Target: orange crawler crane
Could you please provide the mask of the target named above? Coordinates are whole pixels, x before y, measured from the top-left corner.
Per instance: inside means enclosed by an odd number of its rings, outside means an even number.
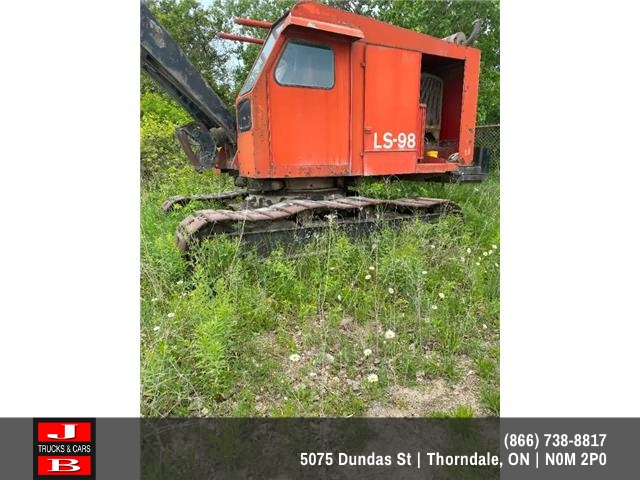
[[[262,48],[236,100],[236,120],[145,5],[141,4],[141,67],[173,96],[191,115],[195,121],[176,130],[177,138],[198,172],[214,168],[234,176],[238,191],[188,197],[174,197],[164,202],[164,210],[195,200],[223,203],[226,208],[199,211],[180,222],[176,236],[179,248],[185,252],[193,241],[214,234],[242,235],[244,240],[268,240],[307,236],[327,224],[327,220],[362,231],[383,220],[393,223],[416,218],[431,220],[460,209],[448,200],[420,198],[389,200],[362,198],[349,189],[364,177],[391,177],[401,180],[450,181],[481,181],[487,176],[488,150],[473,147],[481,52],[470,46],[480,31],[478,20],[468,40],[462,32],[440,39],[319,4],[303,0],[274,23],[238,18],[235,23],[269,29],[264,40],[222,33],[218,37],[261,44]]]

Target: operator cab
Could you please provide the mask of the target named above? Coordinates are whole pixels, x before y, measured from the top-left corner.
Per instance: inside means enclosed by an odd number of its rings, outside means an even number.
[[[473,164],[473,147],[480,55],[477,49],[460,45],[310,2],[300,2],[272,26],[262,48],[237,98],[238,149],[234,167],[240,176],[255,179],[316,178],[374,176],[447,174]]]
[[[294,17],[287,15],[273,25],[241,91],[237,101],[239,174],[252,178],[270,177],[274,178],[348,176],[350,172],[350,46],[352,37],[298,25]]]

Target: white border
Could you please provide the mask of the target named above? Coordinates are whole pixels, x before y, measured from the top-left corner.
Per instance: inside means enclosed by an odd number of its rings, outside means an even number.
[[[0,250],[2,341],[0,360],[3,393],[0,397],[0,416],[139,416],[139,79],[139,2],[54,2],[12,2],[3,6],[3,26],[0,30],[3,58],[0,91],[2,95],[2,165],[0,190],[2,210]]]
[[[3,72],[0,76],[2,139],[0,267],[1,329],[0,365],[3,382],[0,416],[136,416],[139,411],[139,277],[138,2],[29,2],[4,4],[0,41],[3,46]],[[639,163],[636,144],[639,106],[636,67],[636,15],[631,3],[504,2],[502,12],[502,353],[501,358],[502,414],[506,416],[639,416],[638,343],[640,336],[638,309],[639,236],[637,227]]]
[[[637,146],[639,105],[637,64],[637,10],[631,2],[508,2],[502,3],[501,20],[501,139],[501,415],[506,416],[640,416],[639,365],[640,317],[637,307],[640,236],[638,232],[640,169]]]

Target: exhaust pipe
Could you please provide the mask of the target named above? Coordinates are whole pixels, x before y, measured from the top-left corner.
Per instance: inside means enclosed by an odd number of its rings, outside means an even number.
[[[480,31],[482,24],[482,20],[480,19],[476,19],[472,24],[473,26],[472,31],[468,38],[463,44],[466,46],[472,46],[475,42],[480,33]]]
[[[258,20],[241,18],[235,18],[234,23],[245,26],[255,27],[259,28],[270,29],[274,25],[270,22]]]
[[[458,32],[449,36],[442,39],[442,40],[459,45],[463,44],[466,40],[466,35],[462,32]]]
[[[472,46],[475,42],[480,33],[482,23],[482,19],[476,19],[472,24],[473,26],[472,31],[468,37],[462,32],[458,32],[451,35],[442,39],[443,40],[457,45]]]
[[[220,32],[217,34],[218,38],[229,40],[255,44],[262,45],[265,40],[256,38],[239,35],[232,34],[224,32]]]

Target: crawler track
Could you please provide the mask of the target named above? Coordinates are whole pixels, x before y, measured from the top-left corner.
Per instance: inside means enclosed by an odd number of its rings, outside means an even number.
[[[162,205],[161,209],[166,212],[171,211],[177,204],[182,206],[194,201],[203,201],[210,202],[231,200],[237,198],[243,198],[247,195],[247,191],[240,190],[238,191],[224,192],[220,193],[186,196],[176,196],[168,198]]]
[[[176,234],[176,242],[180,250],[185,254],[195,242],[207,237],[223,234],[265,247],[281,242],[292,242],[303,241],[318,231],[332,225],[343,227],[356,234],[366,233],[383,223],[392,225],[411,220],[434,221],[447,214],[461,214],[460,208],[450,200],[425,198],[406,198],[394,200],[375,199],[354,196],[327,200],[294,199],[276,203],[270,206],[255,209],[229,210],[223,209],[198,211],[184,219],[179,225]],[[237,194],[227,198],[240,196],[235,192],[231,192]]]

